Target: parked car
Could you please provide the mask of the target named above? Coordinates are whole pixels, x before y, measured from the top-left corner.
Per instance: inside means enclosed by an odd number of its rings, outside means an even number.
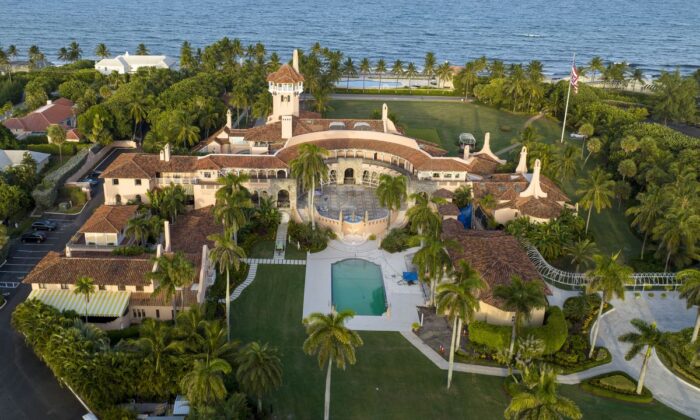
[[[36,221],[32,224],[32,228],[35,230],[45,230],[52,231],[56,230],[58,226],[57,223],[50,220],[41,219]]]
[[[571,139],[578,140],[585,140],[586,138],[586,136],[582,134],[576,133],[571,133],[570,136]]]
[[[98,179],[95,177],[89,176],[91,177],[86,177],[79,180],[79,182],[84,182],[89,183],[90,186],[93,187],[97,186],[99,183]]]
[[[45,241],[47,237],[46,233],[45,233],[41,231],[33,231],[35,232],[26,233],[21,236],[21,240],[23,243],[32,242],[37,243],[41,243]]]

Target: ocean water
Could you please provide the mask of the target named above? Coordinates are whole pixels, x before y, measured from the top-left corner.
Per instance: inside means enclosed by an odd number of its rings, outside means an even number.
[[[307,50],[316,40],[329,48],[338,49],[358,60],[362,58],[412,61],[421,66],[426,50],[435,51],[439,62],[447,60],[456,65],[482,55],[510,62],[524,62],[537,58],[545,64],[545,73],[555,76],[567,74],[572,52],[577,53],[579,63],[585,63],[595,54],[612,61],[626,61],[650,74],[677,67],[686,74],[700,67],[700,0],[459,0],[455,1],[439,0],[304,0],[292,2],[285,0],[0,0],[0,47],[15,43],[24,53],[31,44],[36,44],[54,61],[57,50],[75,39],[81,44],[85,57],[92,57],[96,43],[105,42],[113,54],[133,51],[140,42],[146,43],[151,52],[177,56],[181,42],[188,39],[195,47],[203,46],[224,36],[240,38],[245,43],[263,42],[270,51],[276,51],[286,60],[295,46]]]

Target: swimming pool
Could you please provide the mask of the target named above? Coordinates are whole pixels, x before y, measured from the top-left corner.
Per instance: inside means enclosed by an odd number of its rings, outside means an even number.
[[[333,305],[338,312],[350,309],[357,315],[379,316],[386,312],[387,304],[386,295],[382,278],[382,274],[380,266],[371,262],[360,259],[346,259],[332,264],[332,299]]]

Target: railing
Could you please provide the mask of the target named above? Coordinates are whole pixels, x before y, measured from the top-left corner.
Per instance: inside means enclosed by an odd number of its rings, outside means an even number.
[[[198,178],[156,178],[156,185],[168,185],[172,184],[181,185],[191,185],[198,184]]]
[[[588,279],[584,273],[570,272],[559,269],[549,264],[535,247],[529,244],[525,244],[528,256],[535,266],[541,276],[547,281],[555,285],[561,285],[576,288],[584,288],[588,283]],[[632,276],[634,282],[625,286],[628,290],[643,290],[648,287],[670,287],[672,291],[677,289],[681,283],[677,281],[675,273],[669,273],[652,272],[648,273],[634,273]]]

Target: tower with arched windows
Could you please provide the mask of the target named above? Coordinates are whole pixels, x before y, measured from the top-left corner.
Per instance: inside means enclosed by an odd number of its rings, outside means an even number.
[[[270,74],[267,79],[269,85],[268,89],[273,98],[273,109],[272,113],[268,118],[268,123],[279,121],[282,116],[299,116],[299,110],[300,96],[303,91],[304,78],[299,71],[298,50],[294,50],[292,65],[286,64],[282,65],[276,72]]]

